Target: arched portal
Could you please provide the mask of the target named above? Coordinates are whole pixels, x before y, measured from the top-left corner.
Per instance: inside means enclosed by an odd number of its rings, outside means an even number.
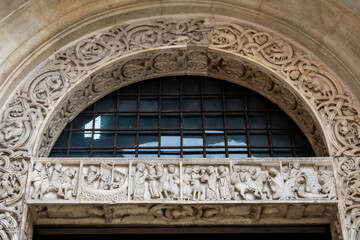
[[[27,162],[14,161],[10,164],[10,159],[33,156],[47,156],[52,145],[66,124],[91,103],[115,89],[143,80],[156,77],[174,75],[195,75],[215,77],[234,82],[252,89],[269,98],[289,114],[305,133],[318,156],[355,156],[358,152],[358,107],[353,102],[352,97],[322,64],[308,55],[305,50],[293,46],[280,37],[268,32],[258,30],[221,17],[206,17],[189,16],[181,18],[155,19],[120,25],[110,28],[81,39],[53,55],[46,64],[41,65],[24,80],[24,84],[17,89],[1,115],[0,145],[7,149],[1,152],[6,166],[12,172],[26,173]],[[339,170],[342,177],[358,168],[357,164],[353,167],[345,160]],[[353,217],[355,208],[351,208],[350,221],[356,225]],[[22,197],[24,192],[17,192],[16,197]],[[353,184],[352,180],[346,179],[346,184]],[[13,223],[17,227],[18,221],[12,219]],[[350,234],[358,234],[356,229]],[[357,198],[355,192],[352,197]]]

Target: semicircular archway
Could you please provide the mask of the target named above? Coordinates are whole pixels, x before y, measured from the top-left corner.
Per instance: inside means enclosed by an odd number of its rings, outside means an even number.
[[[276,103],[294,119],[307,136],[317,155],[344,156],[355,156],[360,153],[359,138],[360,126],[358,114],[359,109],[350,91],[345,89],[339,80],[335,79],[327,68],[303,49],[295,47],[280,36],[219,17],[207,17],[189,16],[179,18],[152,18],[106,29],[79,40],[56,53],[24,80],[24,84],[18,87],[2,113],[0,125],[0,146],[7,149],[0,152],[3,159],[36,156],[46,156],[65,124],[76,116],[81,110],[109,92],[132,83],[156,77],[174,75],[196,75],[214,77],[230,81],[250,88],[260,93]],[[340,168],[340,174],[346,175],[344,168]],[[15,165],[11,171],[18,171]]]

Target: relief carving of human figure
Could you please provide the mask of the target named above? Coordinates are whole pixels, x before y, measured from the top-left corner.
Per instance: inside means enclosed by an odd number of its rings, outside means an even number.
[[[202,193],[200,197],[201,200],[205,200],[207,192],[206,193],[207,189],[207,172],[205,167],[201,167],[200,170],[199,174],[200,180],[201,191]]]
[[[147,173],[145,165],[143,162],[137,164],[136,169],[134,176],[133,185],[133,199],[136,200],[143,200],[145,195],[145,184],[147,177]]]
[[[217,185],[217,176],[216,169],[212,166],[208,166],[207,169],[208,176],[207,177],[207,181],[206,196],[206,200],[218,200]]]
[[[194,167],[193,165],[193,170],[191,174],[191,180],[192,188],[193,200],[200,200],[202,196],[202,189],[200,181],[200,166],[196,165]]]
[[[90,165],[88,169],[87,177],[86,175],[85,178],[87,182],[88,185],[92,187],[95,187],[95,183],[97,179],[98,180],[101,174],[100,172],[99,174],[99,169],[93,165]]]
[[[148,186],[151,198],[160,198],[160,194],[158,190],[158,181],[159,177],[156,173],[155,167],[152,165],[148,165],[148,172],[147,179],[149,183],[149,185]]]
[[[170,199],[178,196],[179,192],[179,186],[178,188],[179,182],[180,184],[179,178],[175,172],[176,168],[174,164],[170,164],[167,166],[168,172],[166,173],[166,177],[164,182],[163,183],[163,194],[165,198],[166,199]]]
[[[191,199],[192,195],[191,184],[191,176],[192,168],[190,166],[186,166],[184,170],[184,173],[182,178],[183,180],[183,186],[182,184],[183,192],[183,197],[186,199]]]
[[[270,168],[268,171],[267,178],[267,182],[269,189],[270,192],[268,194],[269,197],[274,200],[277,200],[281,198],[281,188],[280,184],[277,180],[278,172],[275,168]]]
[[[1,176],[1,181],[0,183],[1,187],[0,194],[0,199],[4,199],[8,197],[12,198],[12,197],[20,191],[20,186],[16,183],[16,179],[15,175],[13,175],[7,172],[6,172]]]
[[[320,194],[324,194],[328,199],[336,199],[336,193],[335,182],[334,177],[332,172],[331,172],[320,170],[318,172],[318,183],[320,184],[321,188],[318,190]]]
[[[218,175],[218,180],[219,196],[220,200],[231,200],[232,196],[231,186],[230,183],[229,174],[227,170],[224,166],[220,165],[218,168],[218,172],[219,176]]]
[[[302,190],[299,187],[304,186],[303,192],[310,192],[311,190],[309,186],[307,184],[307,180],[308,178],[306,173],[300,170],[300,164],[299,162],[295,162],[291,164],[289,164],[289,167],[284,168],[285,193],[285,197],[288,199],[296,199],[302,196],[299,196],[299,189],[301,194]]]
[[[32,198],[36,198],[43,199],[44,195],[50,192],[56,192],[57,196],[63,199],[67,200],[71,198],[71,195],[75,196],[76,192],[76,189],[73,183],[73,180],[77,172],[76,168],[72,167],[68,167],[67,169],[63,170],[63,166],[59,163],[55,164],[51,172],[51,164],[49,163],[46,164],[46,175],[42,173],[43,167],[41,163],[35,163],[34,170],[32,178],[32,182],[34,189],[32,196]]]
[[[248,168],[244,166],[238,166],[233,166],[233,171],[231,175],[231,183],[234,187],[235,192],[238,194],[241,199],[251,200],[247,194],[247,193],[251,194],[254,198],[258,198],[267,199],[263,193],[264,189],[264,182],[266,182],[264,179],[264,173],[257,174],[257,169],[254,167],[250,167]]]
[[[34,166],[34,168],[31,179],[31,183],[34,189],[31,195],[31,198],[34,199],[41,199],[42,197],[41,193],[40,188],[42,182],[47,179],[47,176],[43,175],[42,171],[43,169],[43,164],[39,162],[37,162]]]

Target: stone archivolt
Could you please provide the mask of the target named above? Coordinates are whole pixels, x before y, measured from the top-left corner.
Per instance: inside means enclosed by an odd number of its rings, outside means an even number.
[[[57,52],[46,65],[27,78],[25,83],[19,88],[2,112],[0,118],[0,157],[10,159],[12,163],[4,166],[4,179],[0,182],[12,181],[12,192],[1,201],[7,204],[4,209],[6,219],[17,211],[21,211],[21,198],[23,197],[26,168],[23,159],[30,156],[46,156],[55,140],[65,125],[69,121],[85,107],[111,91],[134,82],[159,76],[189,74],[211,76],[233,81],[258,91],[280,105],[299,125],[308,137],[318,155],[344,156],[351,157],[359,155],[360,133],[359,106],[354,101],[351,95],[329,72],[325,67],[305,53],[273,34],[227,21],[222,22],[215,18],[187,19],[158,19],[135,23],[130,25],[117,26],[81,40],[64,50]],[[351,240],[359,234],[359,203],[358,174],[357,168],[339,167],[339,173],[345,180],[340,182],[340,188],[345,194],[344,200],[347,225]],[[341,161],[341,166],[348,166]],[[354,204],[347,208],[349,202]],[[12,162],[17,163],[14,168]],[[20,186],[18,191],[15,185]]]

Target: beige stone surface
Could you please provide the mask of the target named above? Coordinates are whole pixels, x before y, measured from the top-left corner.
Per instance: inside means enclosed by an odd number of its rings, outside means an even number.
[[[359,4],[355,1],[340,0],[336,1],[288,1],[273,0],[255,1],[174,1],[170,0],[158,1],[142,1],[138,0],[118,1],[113,0],[105,1],[81,0],[77,1],[59,0],[14,1],[6,0],[1,3],[0,36],[0,94],[4,97],[0,101],[0,106],[2,106],[10,93],[33,68],[53,52],[82,35],[126,20],[152,16],[159,16],[169,14],[185,14],[189,13],[212,14],[235,17],[244,21],[249,21],[279,32],[285,34],[289,32],[289,37],[311,51],[327,65],[334,70],[355,93],[360,91],[360,71],[356,64],[359,60],[360,41],[358,41],[360,33],[358,29],[360,22],[358,15]],[[90,24],[84,24],[86,20]]]

